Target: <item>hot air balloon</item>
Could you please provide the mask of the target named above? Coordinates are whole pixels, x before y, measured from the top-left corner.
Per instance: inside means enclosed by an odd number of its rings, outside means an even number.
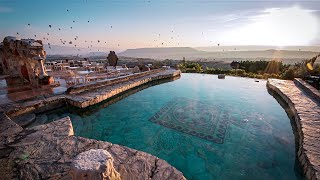
[[[49,25],[50,28],[53,26]]]

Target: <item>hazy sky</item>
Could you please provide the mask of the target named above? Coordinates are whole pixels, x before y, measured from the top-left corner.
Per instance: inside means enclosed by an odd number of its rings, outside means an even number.
[[[47,44],[63,45],[60,39],[66,41],[65,45],[89,48],[98,47],[121,49],[142,47],[203,46],[232,45],[273,45],[277,46],[298,45],[320,45],[320,0],[309,1],[271,0],[267,1],[249,0],[216,1],[210,0],[96,0],[0,0],[0,40],[9,34],[23,38],[32,38],[41,39]]]

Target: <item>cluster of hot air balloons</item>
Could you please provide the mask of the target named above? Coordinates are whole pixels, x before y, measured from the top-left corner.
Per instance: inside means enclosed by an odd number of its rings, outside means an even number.
[[[155,43],[159,46],[170,45],[180,45],[179,39],[180,41],[180,35],[174,30],[170,30],[168,40],[164,40],[162,35],[159,33],[156,34],[156,38],[152,40]],[[77,43],[81,43],[82,42],[87,43],[86,47],[91,50],[93,48],[93,44],[94,42],[107,44],[107,42],[106,41],[96,40],[84,40],[78,36],[74,36],[72,40],[60,38],[59,44],[60,43],[63,45],[71,45],[75,47],[77,47]],[[45,40],[49,41],[49,38],[52,34],[55,35],[54,30],[62,31],[64,29],[69,29],[65,27],[59,27],[53,24],[48,24],[49,30],[49,32],[47,32],[45,37],[43,37],[43,40]],[[73,20],[69,27],[73,32],[77,26],[72,26],[72,23],[76,23],[81,22],[81,20]],[[66,11],[69,15],[71,13],[71,9],[66,9]],[[113,29],[113,25],[109,25],[108,27],[107,25],[107,29]],[[47,43],[48,45],[51,50],[51,47],[52,43],[48,42]],[[87,20],[84,22],[88,23],[91,23],[91,20]],[[32,23],[27,23],[27,26],[30,27]],[[117,43],[118,47],[120,47],[120,43]],[[37,37],[36,33],[33,37]],[[220,46],[219,42],[216,46]],[[202,37],[204,35],[203,31],[202,33]],[[19,35],[19,32],[17,32],[17,35]],[[174,43],[175,39],[177,41]]]
[[[59,42],[64,45],[68,44],[70,45],[74,45],[72,46],[77,47],[77,44],[75,42],[79,40],[79,36],[76,36],[72,39],[74,39],[74,43],[72,40],[63,40],[61,37]],[[51,32],[51,33],[47,32],[46,35],[46,37],[43,37],[43,40],[45,40],[49,41],[49,38],[51,34],[52,33],[51,29],[54,29],[54,27],[52,24],[48,24],[49,29]],[[90,49],[93,47],[92,43],[93,43],[92,39],[91,41],[84,40],[85,43],[89,42],[91,43],[88,47],[88,49],[92,50]],[[51,43],[47,42],[49,43],[47,43],[50,49],[51,49]],[[67,13],[69,13],[71,12],[70,9],[66,9]],[[31,27],[31,23],[27,23],[27,26],[30,27]],[[63,29],[60,27],[58,27],[58,31],[60,31]],[[72,26],[70,26],[70,29],[72,30],[75,28]],[[76,23],[76,20],[72,20],[72,23]],[[92,21],[88,20],[85,22],[89,23]],[[98,40],[95,42],[99,43],[102,41]],[[112,27],[114,26],[110,25],[110,29],[114,28]],[[18,32],[15,34],[19,35],[20,33]],[[107,44],[106,40],[105,42],[104,40],[104,44]],[[36,33],[34,36],[35,37],[37,37]],[[119,43],[118,46],[120,46]],[[79,51],[81,50],[79,49],[78,49]],[[81,42],[80,40],[79,43]],[[55,26],[56,27],[58,26]],[[98,50],[99,52],[99,49]]]

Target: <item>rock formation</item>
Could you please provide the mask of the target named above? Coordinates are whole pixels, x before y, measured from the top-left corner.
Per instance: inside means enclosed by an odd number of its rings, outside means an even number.
[[[88,151],[86,151],[79,154],[76,157],[72,162],[71,169],[71,175],[73,180],[121,180],[120,175],[115,169],[113,165],[113,159],[110,153],[107,151],[103,149],[91,149]]]
[[[85,170],[87,165],[94,164],[95,160],[104,160],[98,163],[98,168],[106,169],[105,174],[116,179],[126,179],[142,180],[149,179],[159,180],[162,179],[175,179],[184,180],[185,178],[182,173],[163,160],[146,153],[122,146],[101,141],[74,136],[74,132],[70,118],[66,117],[46,124],[24,129],[15,123],[7,116],[3,113],[0,113],[0,179],[63,179],[68,180],[73,178],[72,173],[79,172],[74,169],[81,169]],[[79,165],[82,160],[85,160],[84,168],[75,166],[75,163]],[[107,168],[103,168],[103,164],[107,164]],[[93,165],[92,168],[87,169],[94,169]],[[94,151],[91,149],[97,149]]]
[[[34,86],[38,86],[40,82],[47,84],[51,81],[46,72],[43,64],[46,57],[46,53],[43,48],[42,40],[26,39],[20,39],[10,36],[6,36],[0,46],[0,61],[4,74],[10,75],[12,77],[19,77],[30,82],[30,84]],[[47,79],[48,82],[40,81],[42,79]]]
[[[109,65],[112,66],[116,67],[118,59],[118,58],[114,51],[110,51],[110,53],[109,53],[107,58],[108,60]]]

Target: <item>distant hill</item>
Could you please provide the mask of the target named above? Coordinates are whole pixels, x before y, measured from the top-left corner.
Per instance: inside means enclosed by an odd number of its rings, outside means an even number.
[[[180,59],[184,56],[192,56],[195,54],[199,54],[206,53],[193,48],[187,47],[169,47],[167,48],[143,48],[133,49],[129,49],[121,53],[119,53],[120,56],[142,58],[158,58],[163,59],[175,57],[179,57]]]
[[[51,45],[50,47],[52,48],[49,48],[49,46],[45,44],[44,47],[44,48],[48,55],[78,55],[83,55],[89,53],[89,51],[85,48],[78,48],[67,46]]]
[[[299,51],[307,51],[320,52],[320,46],[285,46],[281,47],[275,46],[271,46],[253,45],[239,45],[237,46],[215,46],[199,47],[195,47],[195,49],[203,51],[211,52],[220,51],[224,51],[222,50],[229,51],[262,51],[270,49],[279,50]]]
[[[91,52],[85,55],[86,56],[90,57],[95,56],[105,56],[105,58],[108,54],[105,52]]]
[[[82,48],[66,46],[54,45],[49,46],[51,47],[50,49],[48,45],[46,45],[45,43],[44,48],[48,55],[76,55],[91,56],[106,56],[106,55],[108,51],[105,52],[101,51],[104,48],[94,47],[92,48],[96,50],[100,49],[101,50],[96,52],[91,52],[90,49],[86,48]]]
[[[212,52],[202,51],[192,48],[186,47],[173,47],[171,48],[149,48],[129,49],[119,54],[120,56],[140,58],[166,59],[179,59],[181,60],[184,56],[187,59],[192,60],[204,58],[207,59],[214,59],[218,60],[225,59],[247,59],[245,58],[252,59],[260,59],[258,58],[265,59],[308,59],[317,55],[320,52],[304,51],[282,50],[276,50],[272,49],[268,50],[243,51],[216,51]]]

